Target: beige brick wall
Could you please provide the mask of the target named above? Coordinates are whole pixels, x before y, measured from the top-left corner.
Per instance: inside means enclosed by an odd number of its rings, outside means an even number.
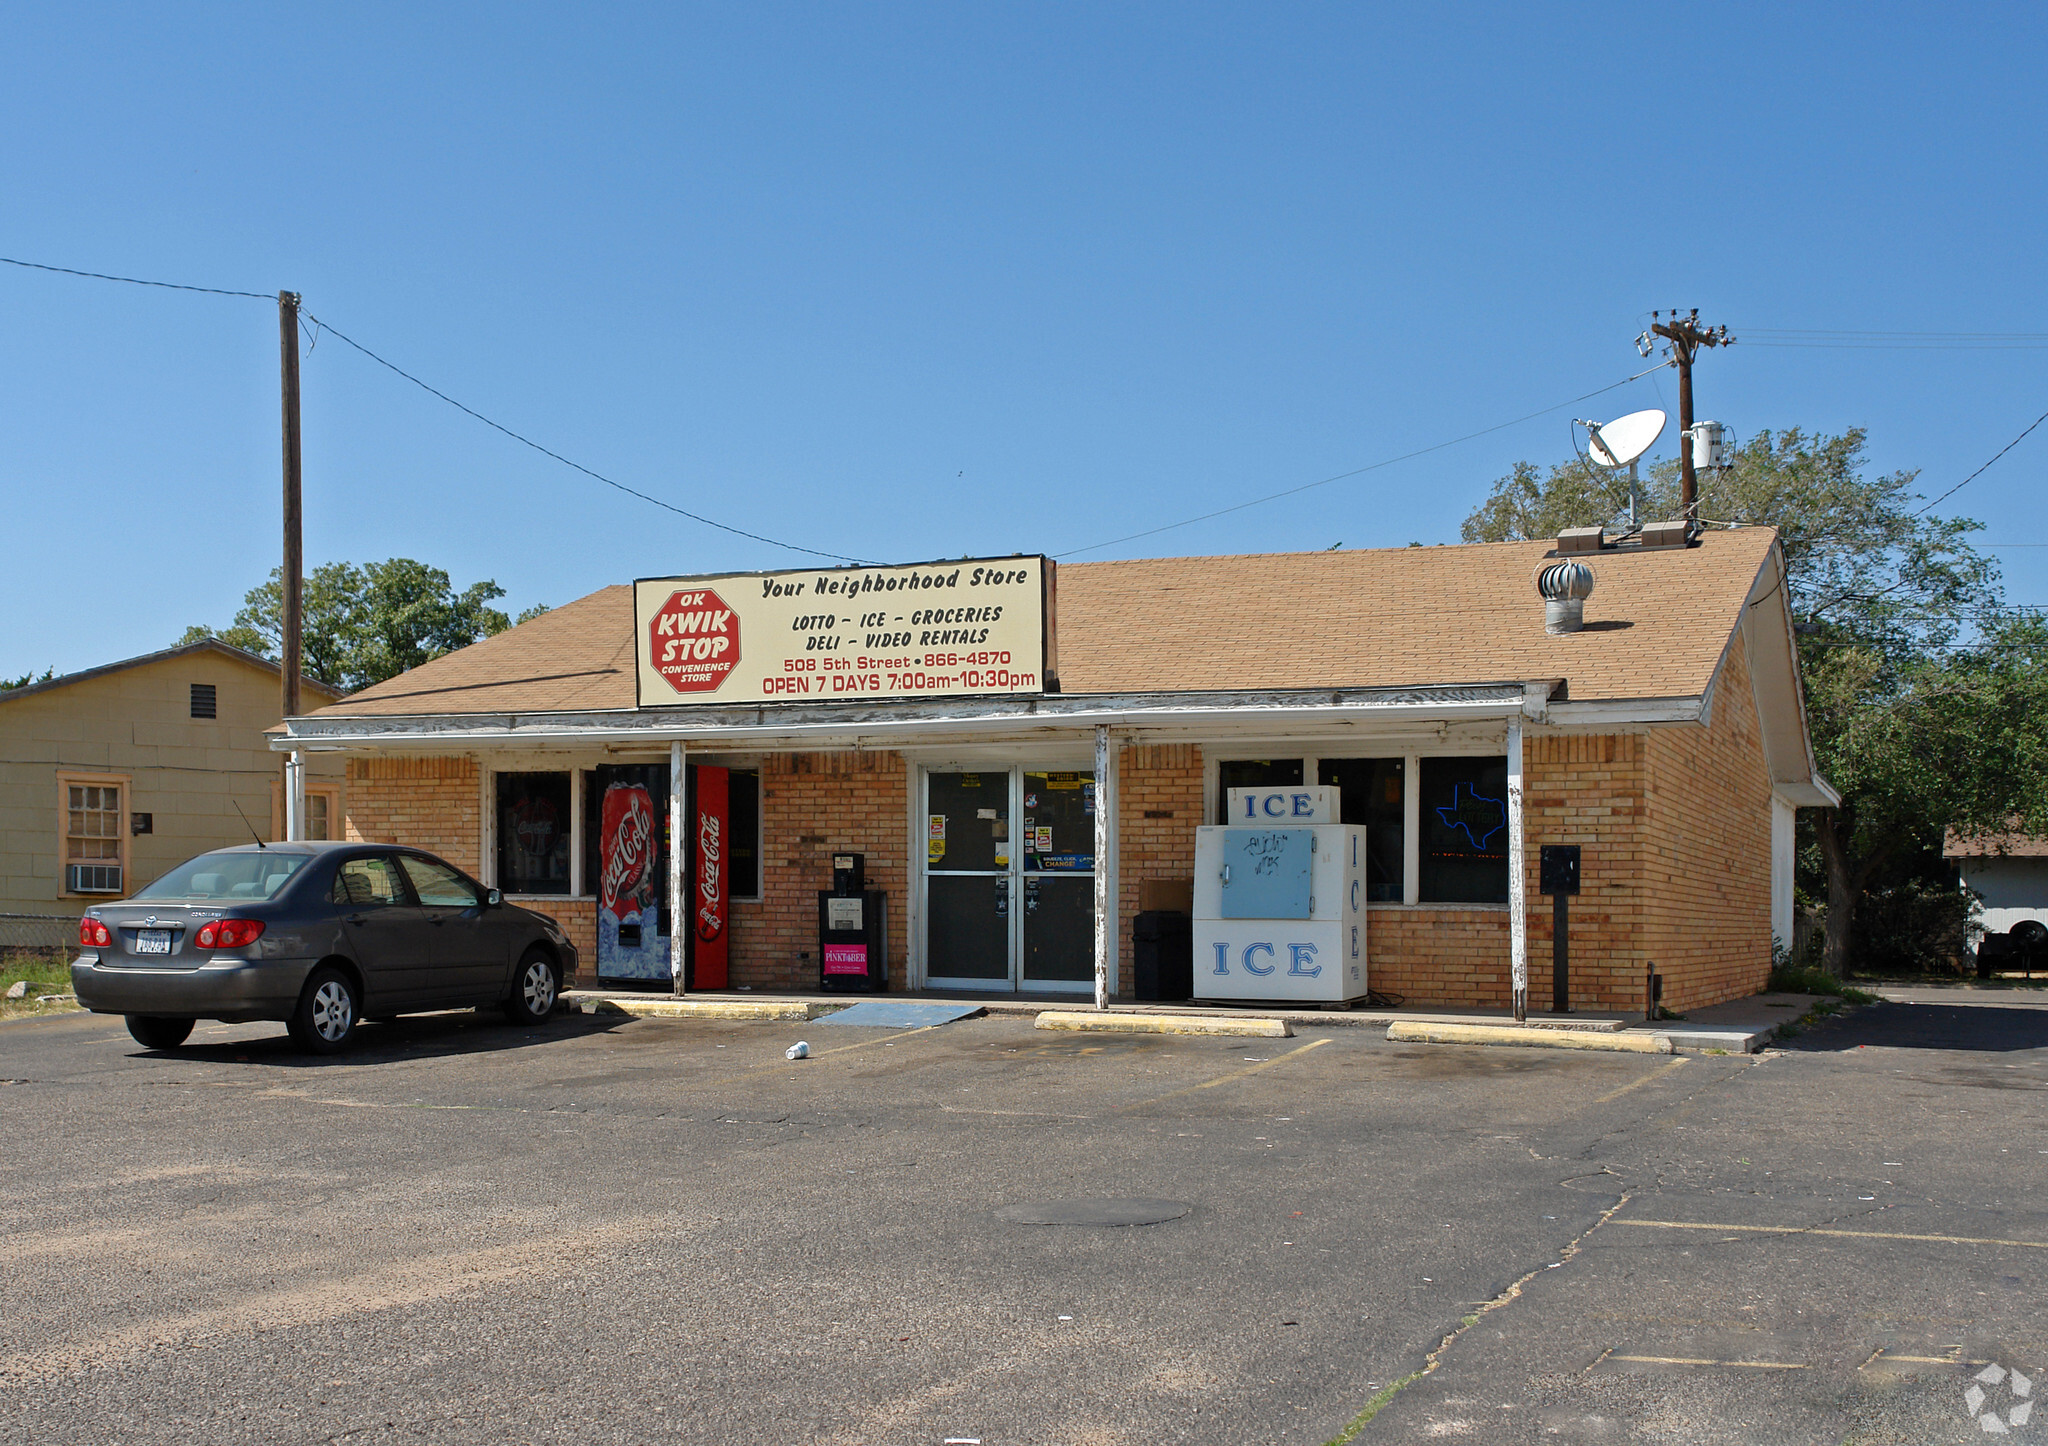
[[[1198,745],[1134,745],[1121,750],[1119,772],[1119,993],[1127,998],[1135,992],[1135,947],[1132,933],[1142,879],[1189,880],[1193,879],[1195,830],[1202,822],[1204,773],[1202,750]]]
[[[759,903],[733,902],[729,982],[762,990],[815,990],[818,986],[817,891],[831,888],[831,854],[839,850],[865,853],[866,887],[888,891],[888,941],[890,989],[906,988],[909,797],[910,775],[900,753],[860,751],[771,756],[760,766],[763,897]]]
[[[473,875],[480,874],[481,811],[479,765],[469,757],[370,757],[352,758],[348,764],[345,837],[352,840],[404,844],[430,851]]]
[[[1770,817],[1772,788],[1764,755],[1746,650],[1738,637],[1722,670],[1713,705],[1711,726],[1655,730],[1648,737],[1643,895],[1645,949],[1665,979],[1664,1006],[1676,1012],[1757,992],[1767,983],[1771,958],[1770,901]]]
[[[1531,1010],[1552,1009],[1553,900],[1539,892],[1542,844],[1578,845],[1581,849],[1581,893],[1570,901],[1570,979],[1573,1008],[1617,1010],[1639,1007],[1642,996],[1643,924],[1647,735],[1583,735],[1534,735],[1525,738],[1526,895],[1529,909],[1528,960]],[[1497,995],[1501,1008],[1512,999],[1504,981]]]

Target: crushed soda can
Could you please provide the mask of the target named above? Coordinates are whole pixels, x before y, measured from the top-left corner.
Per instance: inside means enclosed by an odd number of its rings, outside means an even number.
[[[786,1059],[793,1060],[808,1058],[811,1049],[806,1041],[799,1041],[786,1050]]]

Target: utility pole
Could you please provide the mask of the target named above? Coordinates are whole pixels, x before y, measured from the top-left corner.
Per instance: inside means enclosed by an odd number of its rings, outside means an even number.
[[[1663,314],[1653,312],[1652,332],[1667,339],[1679,370],[1682,501],[1683,514],[1688,524],[1697,523],[1697,481],[1692,442],[1694,419],[1692,387],[1692,365],[1697,348],[1733,344],[1725,326],[1702,329],[1698,324],[1698,309],[1694,308],[1683,318],[1675,308],[1669,313],[1669,322],[1657,320]]]
[[[299,294],[282,290],[278,295],[281,355],[283,478],[283,538],[281,580],[281,716],[287,720],[300,712],[303,553],[302,548],[300,383],[299,366]],[[303,759],[296,750],[286,756],[283,801],[287,840],[303,837]]]

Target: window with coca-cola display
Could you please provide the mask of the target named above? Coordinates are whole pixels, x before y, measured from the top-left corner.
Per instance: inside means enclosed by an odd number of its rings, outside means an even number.
[[[496,854],[498,887],[509,894],[567,895],[571,890],[571,774],[564,772],[500,773],[496,775]]]

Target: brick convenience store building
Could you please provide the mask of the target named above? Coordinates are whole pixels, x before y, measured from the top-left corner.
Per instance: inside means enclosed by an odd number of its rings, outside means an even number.
[[[889,988],[1083,993],[1132,993],[1132,918],[1188,886],[1198,825],[1218,822],[1230,787],[1325,783],[1340,791],[1343,822],[1364,824],[1370,857],[1366,949],[1372,991],[1412,1004],[1508,1008],[1516,922],[1522,915],[1532,1011],[1550,1008],[1550,910],[1537,894],[1541,845],[1579,845],[1583,875],[1571,912],[1572,1002],[1577,1008],[1638,1009],[1653,966],[1675,1011],[1757,992],[1769,973],[1773,936],[1790,942],[1794,809],[1836,801],[1813,766],[1775,532],[1741,528],[1666,547],[1569,534],[1561,541],[1077,564],[1001,559],[615,585],[285,725],[274,746],[344,756],[346,836],[420,845],[563,921],[583,951],[583,974],[668,988],[673,904],[692,914],[699,850],[666,872],[660,821],[719,794],[724,986],[808,992],[820,984],[819,902],[836,854],[865,854],[867,887],[886,891]],[[1594,584],[1577,631],[1550,632],[1537,574],[1563,561],[1589,564]],[[1009,594],[1042,602],[1042,616],[973,586],[993,566]],[[1039,654],[990,650],[1025,625],[1043,631]],[[676,894],[643,885],[637,914],[619,891],[669,877]],[[692,985],[718,987],[717,970],[691,962]],[[652,820],[651,863],[633,851]]]

